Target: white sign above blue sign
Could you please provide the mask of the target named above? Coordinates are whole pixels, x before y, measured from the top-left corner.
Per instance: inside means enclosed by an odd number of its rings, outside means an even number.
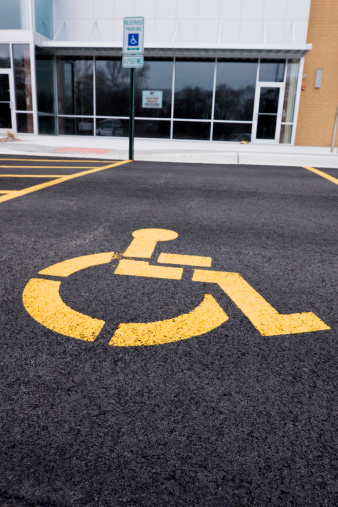
[[[123,54],[131,54],[129,55],[143,54],[144,50],[144,17],[124,17],[123,43]]]
[[[125,68],[142,68],[144,64],[144,59],[143,55],[138,56],[134,55],[123,55],[122,60],[122,67]]]

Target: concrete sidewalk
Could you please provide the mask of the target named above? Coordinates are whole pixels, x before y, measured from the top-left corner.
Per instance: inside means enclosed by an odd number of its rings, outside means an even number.
[[[310,147],[279,145],[243,145],[239,143],[177,140],[135,139],[135,160],[167,162],[230,164],[271,165],[286,166],[310,166],[328,168],[338,168],[338,156],[336,148],[334,153],[330,153],[330,147]],[[128,138],[65,136],[43,136],[19,134],[17,141],[0,142],[0,155],[23,155],[77,157],[96,158],[108,160],[125,159],[129,158],[128,150],[129,144]]]

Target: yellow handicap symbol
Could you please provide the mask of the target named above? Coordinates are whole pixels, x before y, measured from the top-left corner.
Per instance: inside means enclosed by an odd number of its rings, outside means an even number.
[[[192,266],[200,269],[194,269],[192,282],[200,282],[218,285],[240,309],[263,336],[274,336],[324,330],[331,328],[311,312],[286,315],[279,313],[237,273],[222,271],[215,271],[199,268],[211,268],[212,258],[192,255],[181,255],[161,253],[157,260],[158,265],[150,265],[148,261],[131,259],[150,259],[158,242],[174,240],[179,236],[176,232],[163,229],[142,229],[133,232],[133,240],[123,255],[112,252],[107,252],[73,258],[56,264],[40,271],[40,275],[65,278],[85,268],[109,263],[115,259],[120,259],[114,274],[121,275],[181,280],[184,268],[163,266],[158,264],[168,264]],[[220,326],[229,318],[211,294],[206,294],[200,305],[190,312],[171,319],[145,323],[121,323],[108,344],[118,346],[133,346],[158,345],[181,340],[204,334]],[[62,301],[59,293],[61,281],[39,278],[31,278],[25,288],[23,294],[23,303],[28,313],[38,322],[47,328],[64,335],[90,342],[95,341],[106,322],[102,320],[96,319],[73,310]]]

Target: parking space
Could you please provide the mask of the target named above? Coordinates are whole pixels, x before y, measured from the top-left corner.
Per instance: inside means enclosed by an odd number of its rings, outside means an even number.
[[[283,167],[135,162],[124,165],[113,162],[29,162],[42,168],[31,171],[54,171],[50,166],[77,167],[73,169],[55,169],[54,176],[68,170],[71,177],[60,184],[0,204],[1,261],[0,298],[1,357],[0,361],[2,448],[5,459],[0,461],[0,499],[9,505],[122,506],[159,506],[168,507],[266,505],[311,507],[336,505],[338,469],[334,442],[336,433],[337,311],[337,239],[338,235],[337,184],[317,172],[300,167]],[[19,174],[20,161],[14,160],[12,170]],[[319,170],[335,178],[333,171]]]
[[[0,203],[64,182],[74,178],[120,165],[127,162],[98,160],[51,158],[31,158],[27,157],[23,158],[7,157],[9,158],[0,158]]]

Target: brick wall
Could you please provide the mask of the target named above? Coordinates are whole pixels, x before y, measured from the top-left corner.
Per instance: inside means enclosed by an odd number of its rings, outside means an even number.
[[[312,50],[306,55],[303,74],[308,76],[301,82],[306,88],[301,94],[295,145],[314,146],[331,146],[335,113],[338,106],[338,0],[312,0],[311,5],[307,43],[312,43]],[[321,88],[315,89],[315,83],[316,69],[323,69]]]

